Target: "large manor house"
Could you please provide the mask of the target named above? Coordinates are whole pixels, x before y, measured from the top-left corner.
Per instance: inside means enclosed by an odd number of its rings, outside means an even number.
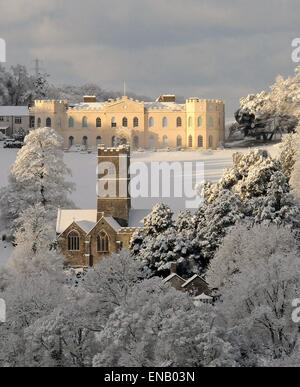
[[[97,102],[95,96],[85,96],[83,102],[78,104],[70,104],[66,101],[49,101],[45,100],[35,101],[34,106],[30,108],[30,115],[34,121],[34,127],[53,127],[64,139],[66,149],[79,145],[90,148],[102,145],[109,147],[114,146],[116,138],[121,136],[126,138],[128,144],[134,149],[143,148],[148,149],[173,148],[191,148],[216,149],[225,139],[225,105],[223,101],[215,100],[204,100],[197,98],[189,98],[185,104],[177,104],[175,95],[163,95],[154,102],[144,102],[132,99],[125,96],[115,100],[111,99],[106,102]]]

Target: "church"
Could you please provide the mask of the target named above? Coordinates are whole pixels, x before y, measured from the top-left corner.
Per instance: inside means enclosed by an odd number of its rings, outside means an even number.
[[[147,149],[179,148],[202,149],[216,149],[225,141],[225,102],[218,100],[210,100],[195,98],[188,98],[184,104],[176,103],[176,95],[163,95],[153,102],[147,102],[130,99],[126,96],[116,99],[111,99],[105,102],[97,102],[96,96],[85,96],[82,103],[72,104],[67,101],[53,100],[37,100],[30,109],[30,115],[34,120],[34,128],[51,127],[63,137],[65,150],[79,145],[88,148],[94,148],[101,144],[108,147],[115,146],[115,140],[122,132],[132,149],[142,148]]]
[[[98,263],[104,258],[114,253],[118,253],[124,248],[128,248],[133,234],[137,229],[143,227],[143,220],[149,211],[135,210],[131,209],[131,199],[128,191],[130,179],[128,172],[130,164],[130,146],[124,145],[117,148],[107,148],[104,146],[98,146],[98,165],[104,164],[108,164],[112,165],[115,172],[114,178],[114,182],[116,189],[116,194],[110,197],[98,190],[97,210],[70,210],[58,209],[56,230],[59,246],[62,252],[65,256],[65,265],[74,268],[79,268],[90,267]],[[98,182],[109,172],[99,168],[98,175]],[[122,172],[119,166],[126,164],[126,178]],[[126,190],[122,189],[122,184],[124,188],[124,179]]]

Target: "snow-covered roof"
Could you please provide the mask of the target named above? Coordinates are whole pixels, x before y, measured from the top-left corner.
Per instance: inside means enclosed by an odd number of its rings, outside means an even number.
[[[65,210],[59,209],[57,219],[56,232],[59,234],[63,233],[70,225],[74,222],[85,231],[90,232],[97,223],[97,210]]]
[[[118,222],[112,217],[105,217],[105,219],[108,223],[115,231],[119,231],[122,228]]]
[[[59,209],[58,212],[57,219],[56,232],[59,234],[63,233],[70,225],[74,222],[83,230],[87,233],[91,232],[97,223],[97,210],[69,210]],[[128,227],[132,228],[139,227],[143,227],[143,221],[144,217],[148,215],[150,211],[148,210],[131,210],[130,215]],[[116,231],[121,230],[121,225],[112,217],[106,217],[104,218],[111,227]]]
[[[105,103],[103,102],[92,102],[86,103],[88,102],[84,102],[80,103],[72,105],[72,109],[75,110],[103,110],[105,106]]]
[[[165,278],[163,282],[166,283],[173,279],[175,277],[179,278],[179,279],[183,281],[185,280],[176,273],[173,273],[170,275],[166,278]]]
[[[146,109],[154,109],[152,108],[165,109],[175,111],[182,110],[186,107],[185,106],[184,104],[178,104],[174,102],[145,102],[144,104]]]
[[[204,282],[205,282],[204,279],[199,276],[200,275],[195,274],[195,275],[185,282],[182,286],[182,288],[184,288],[194,281],[194,280],[198,278],[202,280]]]
[[[0,106],[0,116],[14,116],[18,117],[21,116],[29,116],[29,108],[26,106]]]

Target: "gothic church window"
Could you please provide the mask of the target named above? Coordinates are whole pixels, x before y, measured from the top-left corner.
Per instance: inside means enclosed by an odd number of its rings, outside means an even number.
[[[100,253],[109,253],[109,238],[105,231],[101,231],[97,238],[97,251]]]
[[[74,231],[73,231],[69,233],[68,238],[68,250],[71,251],[79,251],[80,249],[80,237],[78,232]]]

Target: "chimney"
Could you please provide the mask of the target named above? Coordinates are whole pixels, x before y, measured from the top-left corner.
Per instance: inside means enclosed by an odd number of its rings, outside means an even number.
[[[82,97],[84,98],[84,103],[93,103],[97,102],[96,96],[86,96]]]
[[[170,274],[177,274],[177,264],[175,263],[171,263],[170,272]]]

